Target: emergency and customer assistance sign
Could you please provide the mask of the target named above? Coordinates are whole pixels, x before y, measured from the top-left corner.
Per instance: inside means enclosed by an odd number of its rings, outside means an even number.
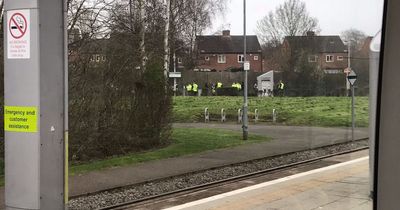
[[[30,59],[30,30],[31,32],[30,25],[30,10],[13,10],[7,12],[7,59]]]
[[[4,130],[6,131],[17,132],[37,132],[37,115],[38,117],[37,108],[35,107],[31,107],[9,106],[5,106],[4,109]]]

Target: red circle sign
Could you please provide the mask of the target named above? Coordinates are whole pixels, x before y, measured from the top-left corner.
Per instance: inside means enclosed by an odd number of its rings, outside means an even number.
[[[10,33],[13,38],[18,39],[22,38],[25,34],[27,30],[27,21],[25,17],[20,13],[16,13],[12,15],[9,21],[9,29]]]

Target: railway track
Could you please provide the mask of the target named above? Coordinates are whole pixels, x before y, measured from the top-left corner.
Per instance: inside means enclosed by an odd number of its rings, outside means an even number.
[[[294,168],[323,160],[334,157],[366,150],[370,147],[367,146],[363,146],[357,148],[325,155],[296,162],[262,170],[254,172],[231,177],[208,183],[189,187],[164,193],[130,201],[107,206],[101,207],[97,209],[103,210],[110,209],[129,209],[139,204],[157,200],[163,200],[181,195],[202,191],[212,188],[215,188],[232,183],[252,179],[270,174],[281,171],[289,170]],[[366,139],[362,139],[357,141],[367,140]],[[332,147],[331,145],[327,147]]]

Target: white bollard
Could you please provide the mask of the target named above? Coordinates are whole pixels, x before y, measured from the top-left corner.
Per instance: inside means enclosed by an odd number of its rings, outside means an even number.
[[[259,113],[258,109],[255,109],[254,116],[254,122],[257,123],[259,119]]]
[[[226,114],[224,109],[222,107],[221,112],[221,121],[222,123],[226,121]]]
[[[242,123],[243,115],[243,111],[240,109],[238,109],[238,123]]]
[[[204,114],[205,116],[205,123],[208,123],[210,120],[209,112],[208,108],[205,108]]]
[[[273,109],[272,115],[273,121],[273,123],[276,123],[277,117],[277,113],[276,109]]]

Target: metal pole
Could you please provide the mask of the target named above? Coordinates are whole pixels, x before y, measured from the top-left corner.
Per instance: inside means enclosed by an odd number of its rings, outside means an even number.
[[[248,79],[248,75],[246,70],[244,70],[244,96],[243,115],[243,127],[242,125],[243,131],[243,140],[247,140],[248,138],[248,85],[247,81]],[[244,38],[244,60],[243,64],[245,64],[247,60],[247,55],[246,49],[247,45],[246,28],[246,0],[243,1],[244,9],[243,7],[244,20],[243,25],[244,35],[243,40]]]
[[[176,72],[176,54],[175,50],[173,56],[174,68],[174,72]],[[176,96],[176,90],[177,92],[176,87],[177,80],[175,76],[174,78],[174,87],[173,88],[174,92],[174,96]]]
[[[354,92],[355,88],[354,85],[351,85],[352,99],[352,140],[353,142],[355,138],[354,138],[355,122],[355,96]]]
[[[348,69],[352,68],[351,67],[351,62],[350,55],[351,57],[350,50],[351,50],[350,47],[350,42],[349,40],[347,44],[348,46]],[[347,73],[346,76],[346,88],[347,96],[349,96],[350,86],[351,86],[347,78],[347,77],[349,73]]]
[[[69,93],[68,95],[69,89],[68,83],[69,79],[68,62],[68,29],[67,31],[68,23],[68,8],[67,1],[65,0],[63,2],[64,24],[63,29],[64,27],[64,202],[65,206],[68,203],[69,199],[69,190],[68,186],[69,180],[69,115],[68,117],[69,109]]]

